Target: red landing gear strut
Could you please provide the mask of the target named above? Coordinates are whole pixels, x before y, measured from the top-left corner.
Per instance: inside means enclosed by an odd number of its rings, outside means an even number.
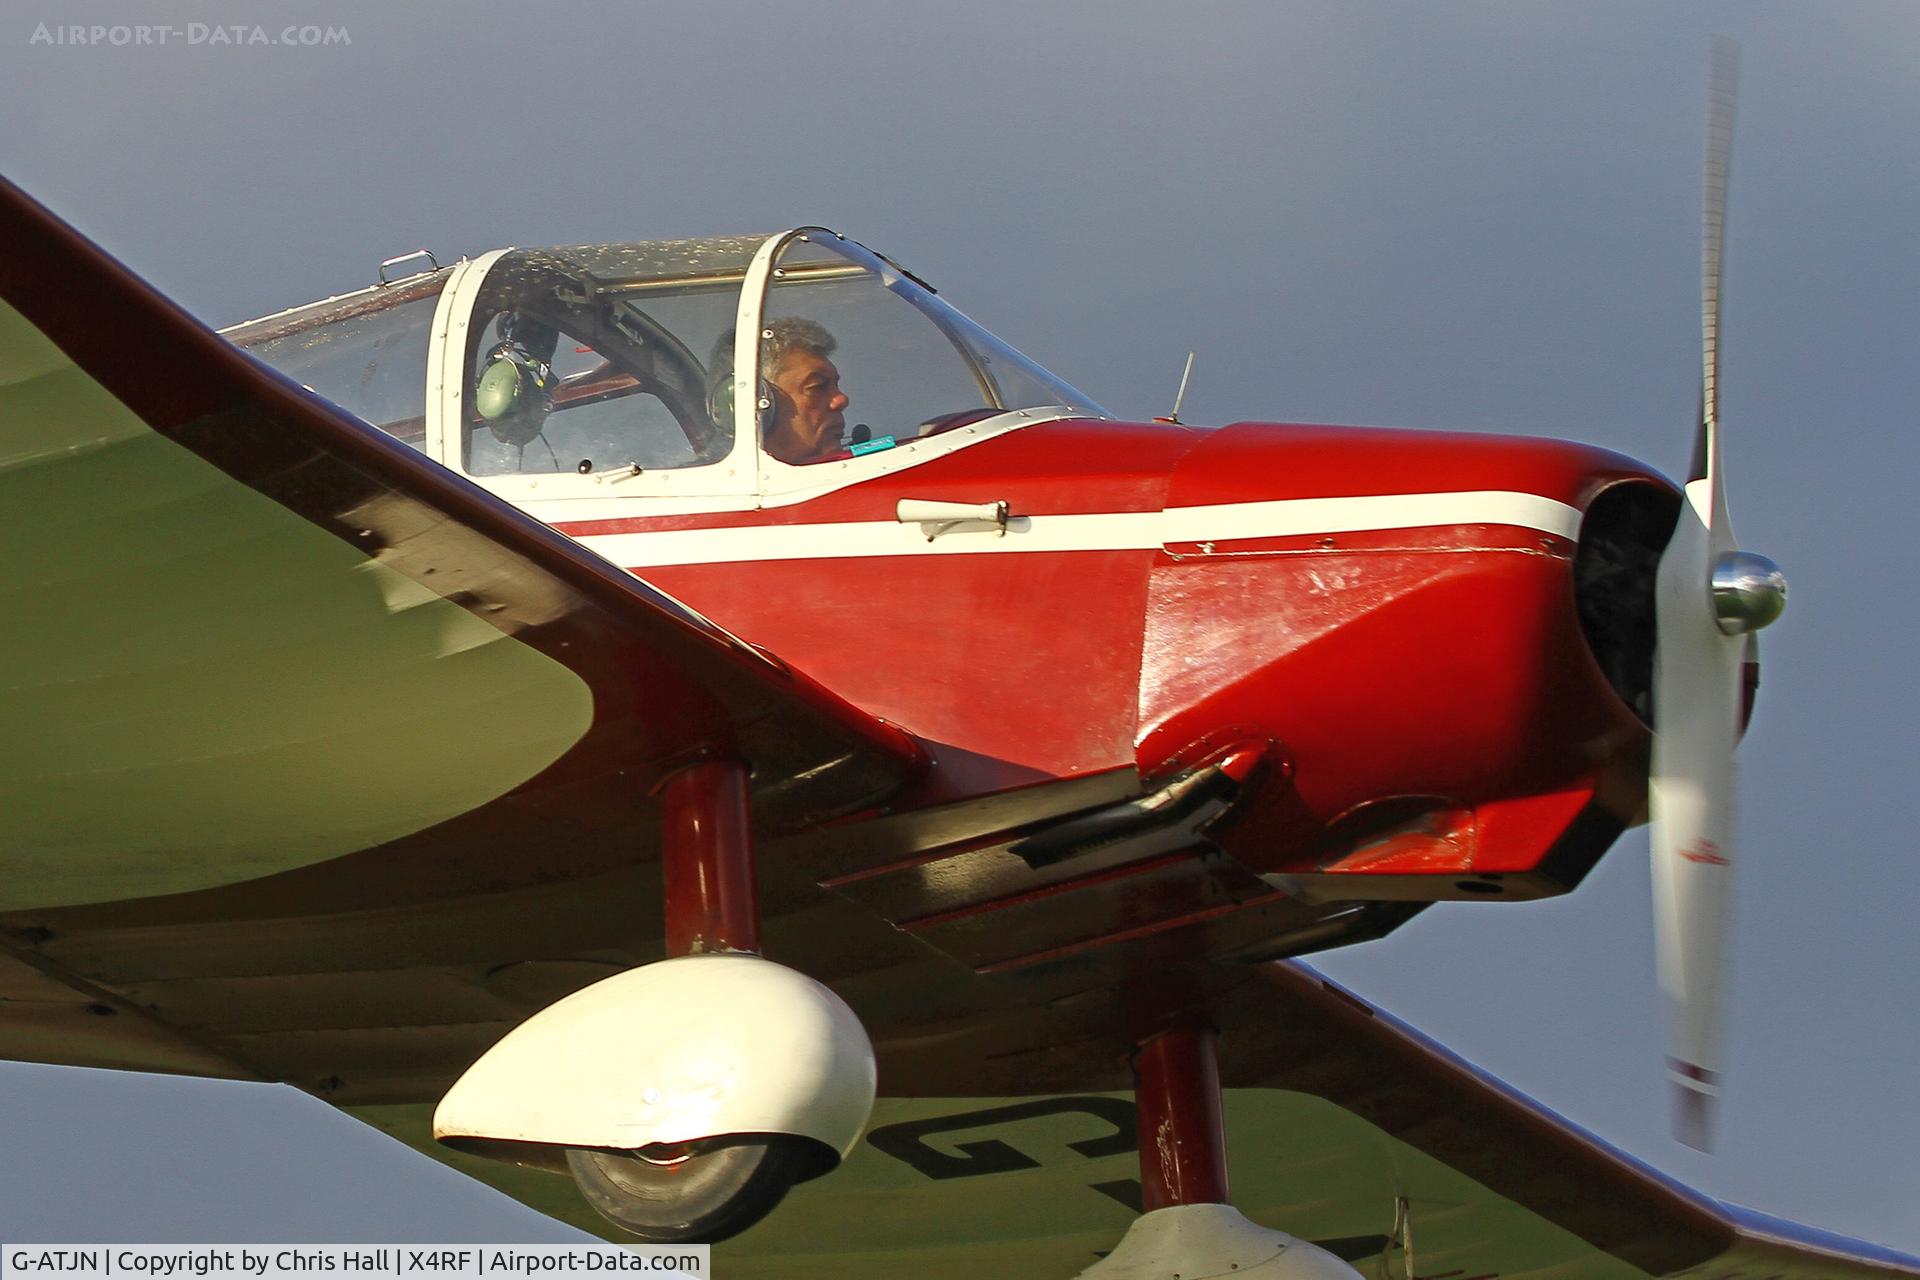
[[[669,957],[729,951],[759,954],[761,948],[758,907],[747,800],[747,770],[735,761],[692,764],[672,776],[663,788],[663,869],[666,948]]]
[[[1357,1271],[1320,1247],[1253,1224],[1230,1205],[1223,1104],[1213,1028],[1200,1023],[1181,1023],[1149,1037],[1137,1046],[1134,1067],[1143,1213],[1112,1253],[1082,1273],[1080,1280],[1189,1280],[1232,1275],[1238,1280],[1359,1280]]]
[[[1224,1120],[1216,1055],[1216,1033],[1210,1027],[1191,1025],[1165,1031],[1140,1044],[1134,1062],[1135,1086],[1143,1207],[1145,1212],[1181,1205],[1230,1203]]]

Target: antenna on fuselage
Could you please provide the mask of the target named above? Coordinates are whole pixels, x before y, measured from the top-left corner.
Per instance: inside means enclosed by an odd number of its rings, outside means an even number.
[[[1178,425],[1180,421],[1178,415],[1185,396],[1193,367],[1196,352],[1190,351],[1188,355],[1172,409],[1169,415],[1163,418],[1156,418],[1154,421]]]

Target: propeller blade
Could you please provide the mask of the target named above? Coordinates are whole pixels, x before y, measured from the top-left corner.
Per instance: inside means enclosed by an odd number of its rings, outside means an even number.
[[[1727,200],[1739,69],[1739,45],[1722,36],[1714,40],[1711,48],[1703,201],[1702,248],[1702,380],[1701,411],[1689,481],[1707,479],[1714,499],[1709,525],[1725,532],[1729,548],[1732,544],[1721,484],[1719,424],[1720,345],[1719,341]]]
[[[1752,624],[1736,618],[1722,625],[1740,587],[1766,575],[1759,569],[1730,576],[1728,566],[1745,565],[1733,534],[1723,483],[1719,403],[1721,279],[1738,59],[1736,43],[1717,38],[1712,49],[1703,207],[1701,411],[1688,483],[1674,534],[1661,560],[1656,587],[1655,722],[1649,797],[1658,968],[1670,1018],[1669,1072],[1674,1086],[1676,1139],[1706,1151],[1722,1059],[1722,997],[1728,965],[1733,849],[1734,749],[1743,728],[1748,636]]]
[[[1656,729],[1649,786],[1658,969],[1670,1019],[1668,1068],[1675,1089],[1675,1137],[1698,1150],[1708,1149],[1710,1116],[1722,1062],[1722,1003],[1730,938],[1734,750],[1741,728],[1746,637],[1722,632],[1707,584],[1717,540],[1707,521],[1711,513],[1709,481],[1692,481],[1673,537],[1661,561],[1656,590],[1658,645],[1655,657],[1654,713]]]

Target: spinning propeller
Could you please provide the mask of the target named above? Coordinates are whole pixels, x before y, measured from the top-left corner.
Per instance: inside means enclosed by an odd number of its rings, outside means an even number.
[[[1739,549],[1729,519],[1721,461],[1718,392],[1722,252],[1739,46],[1721,38],[1713,46],[1707,135],[1702,277],[1703,373],[1700,422],[1690,471],[1675,531],[1661,559],[1656,583],[1655,725],[1650,782],[1651,843],[1658,968],[1672,1018],[1668,1064],[1675,1092],[1675,1137],[1705,1151],[1722,1055],[1721,1001],[1727,962],[1733,845],[1733,749],[1743,729],[1745,668],[1758,660],[1756,632],[1779,617],[1787,598],[1784,575],[1769,559]]]

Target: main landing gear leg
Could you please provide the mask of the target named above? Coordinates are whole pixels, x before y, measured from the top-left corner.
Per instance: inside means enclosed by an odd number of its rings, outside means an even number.
[[[662,847],[667,959],[604,979],[533,1016],[488,1051],[443,1098],[435,1118],[436,1138],[489,1155],[535,1147],[560,1152],[587,1201],[604,1217],[637,1238],[658,1243],[723,1240],[755,1224],[775,1207],[793,1184],[829,1171],[858,1142],[876,1097],[872,1045],[854,1013],[823,984],[759,956],[760,938],[745,766],[723,760],[688,766],[664,784]]]
[[[640,1239],[663,1242],[723,1240],[755,1224],[775,1208],[792,1185],[830,1170],[863,1127],[874,1093],[871,1048],[846,1007],[819,988],[844,1014],[859,1039],[858,1051],[866,1067],[853,1082],[859,1118],[843,1143],[831,1144],[807,1133],[807,1115],[780,1131],[781,1112],[848,1109],[845,1080],[817,1081],[794,1090],[788,1079],[791,1059],[770,1057],[748,1064],[756,1079],[740,1084],[719,1074],[695,1086],[769,1095],[735,1108],[729,1130],[629,1149],[572,1149],[567,1162],[585,1198],[603,1216]],[[760,925],[751,842],[746,768],[735,761],[695,763],[672,776],[664,787],[662,853],[666,947],[669,959],[662,972],[680,965],[690,980],[684,995],[720,1022],[765,1016],[781,1021],[800,992],[787,988],[812,981],[760,958]],[[717,964],[732,967],[731,982],[763,980],[770,986],[759,1002],[772,1006],[757,1012],[740,1004],[740,992],[721,993],[702,981]],[[790,1029],[800,1040],[785,1050],[795,1054],[822,1030],[844,1041],[847,1027],[808,1027],[804,1018]],[[822,1083],[830,1097],[810,1098]]]
[[[1134,1066],[1143,1212],[1112,1253],[1080,1274],[1080,1280],[1193,1280],[1229,1275],[1246,1280],[1359,1280],[1357,1271],[1316,1245],[1253,1224],[1231,1206],[1222,1098],[1213,1028],[1191,1022],[1169,1028],[1137,1045]]]
[[[656,1143],[639,1150],[569,1149],[567,1162],[583,1195],[598,1213],[639,1238],[664,1242],[726,1239],[763,1218],[806,1173],[809,1141],[788,1135],[728,1134],[675,1143]],[[734,762],[704,762],[681,770],[664,785],[662,860],[667,957],[704,955],[759,955],[759,919],[744,767]]]
[[[761,950],[759,914],[748,810],[746,769],[741,764],[732,761],[695,763],[674,774],[663,787],[663,836],[662,859],[666,944],[668,957],[723,952],[758,954]]]

